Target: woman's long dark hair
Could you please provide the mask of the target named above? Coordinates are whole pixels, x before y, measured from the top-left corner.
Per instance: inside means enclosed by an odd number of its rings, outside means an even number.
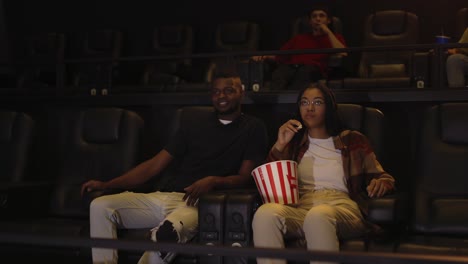
[[[337,109],[337,104],[333,93],[324,83],[318,82],[320,83],[313,83],[309,84],[306,88],[300,91],[296,100],[296,112],[294,118],[304,124],[300,112],[300,108],[299,103],[303,96],[306,90],[311,89],[318,89],[323,93],[326,108],[325,117],[325,125],[327,132],[330,136],[336,136],[343,130],[343,126],[338,114]],[[295,134],[291,141],[292,151],[295,160],[298,151],[299,145],[305,134],[309,130],[305,127]]]

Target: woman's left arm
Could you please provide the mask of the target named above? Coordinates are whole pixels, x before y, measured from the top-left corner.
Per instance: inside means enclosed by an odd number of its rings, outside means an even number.
[[[389,174],[385,171],[377,159],[374,152],[370,152],[365,155],[364,162],[364,166],[366,170],[366,174],[371,176],[371,178],[368,185],[366,189],[370,198],[380,197],[394,190],[395,186],[395,179]]]

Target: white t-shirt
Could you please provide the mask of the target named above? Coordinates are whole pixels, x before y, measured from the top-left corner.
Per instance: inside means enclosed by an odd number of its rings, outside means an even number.
[[[232,120],[227,120],[219,119],[220,122],[225,125],[232,123]]]
[[[301,195],[311,190],[328,189],[334,189],[348,192],[343,167],[343,163],[340,149],[335,149],[332,136],[326,139],[317,139],[309,137],[309,147],[300,162],[298,166],[299,190]]]

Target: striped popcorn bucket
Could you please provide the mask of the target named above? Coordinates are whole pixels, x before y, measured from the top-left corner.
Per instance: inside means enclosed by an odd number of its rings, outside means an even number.
[[[255,181],[257,187],[262,197],[263,203],[296,204],[299,198],[297,182],[297,162],[290,160],[281,160],[264,164],[254,169],[251,173]]]

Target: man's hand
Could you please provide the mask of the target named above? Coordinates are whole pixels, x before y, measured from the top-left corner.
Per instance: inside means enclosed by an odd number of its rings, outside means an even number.
[[[322,23],[318,25],[318,27],[320,30],[321,31],[325,34],[327,35],[332,34],[333,34],[331,30],[330,29],[327,24],[323,23]]]
[[[392,183],[389,181],[385,179],[372,179],[370,183],[367,187],[368,196],[372,198],[375,198],[380,197],[387,193],[388,191],[392,189]]]
[[[201,179],[197,181],[191,185],[185,188],[184,187],[185,194],[183,198],[184,201],[186,201],[186,204],[190,206],[194,206],[198,201],[199,197],[203,194],[213,190],[217,183],[216,182],[218,178],[219,177],[213,176],[208,176],[206,177]]]
[[[84,196],[82,195],[86,192],[90,192],[96,190],[100,190],[105,189],[104,182],[95,180],[91,180],[89,181],[84,183],[81,188],[81,195]]]
[[[258,61],[256,62],[263,61],[264,60],[264,56],[253,56],[250,58],[254,61]]]
[[[447,49],[446,53],[447,51],[447,55],[448,53],[450,55],[458,53],[456,52],[458,51],[454,48],[449,48],[451,49]]]
[[[275,58],[275,56],[273,55],[263,55],[259,56],[253,56],[252,55],[251,60],[258,62],[269,60],[274,60]]]

